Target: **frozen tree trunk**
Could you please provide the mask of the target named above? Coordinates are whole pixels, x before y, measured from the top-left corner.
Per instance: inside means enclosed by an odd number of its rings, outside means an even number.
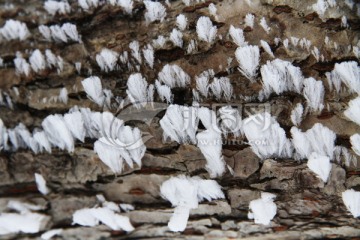
[[[211,2],[195,3],[186,7],[180,0],[170,2],[165,20],[147,24],[144,17],[145,9],[143,4],[135,1],[132,16],[118,6],[106,4],[83,11],[76,1],[69,1],[72,11],[66,14],[51,16],[42,8],[43,1],[25,1],[15,0],[8,4],[0,1],[0,26],[4,25],[6,19],[15,19],[26,23],[31,33],[30,37],[23,41],[10,41],[0,40],[0,57],[4,60],[0,70],[0,84],[5,106],[0,106],[0,116],[7,128],[14,128],[20,121],[30,130],[41,126],[42,119],[51,114],[66,113],[72,106],[88,107],[99,112],[104,109],[88,99],[81,84],[82,80],[91,76],[97,76],[101,79],[103,88],[111,90],[115,96],[126,97],[127,81],[130,74],[140,72],[152,85],[165,64],[178,64],[191,78],[191,85],[195,87],[195,76],[208,69],[214,69],[216,76],[230,78],[236,96],[255,96],[262,86],[259,80],[251,82],[237,70],[238,64],[235,59],[236,45],[228,35],[228,30],[231,25],[244,30],[244,36],[249,45],[260,45],[261,38],[270,44],[275,57],[290,61],[301,68],[303,74],[327,82],[324,73],[332,70],[336,62],[348,60],[359,61],[347,47],[356,44],[360,24],[355,5],[353,10],[342,4],[340,8],[348,17],[349,28],[342,27],[340,10],[330,9],[322,19],[308,7],[315,1],[252,1],[252,6],[241,0],[222,0],[217,5],[217,17],[211,17],[207,7]],[[331,174],[326,184],[307,168],[306,163],[292,159],[267,159],[261,162],[246,142],[225,143],[222,151],[227,165],[234,172],[228,171],[216,180],[221,185],[226,196],[225,200],[201,203],[198,209],[192,210],[186,230],[182,233],[172,233],[166,226],[174,209],[160,195],[160,185],[171,176],[182,174],[210,178],[205,168],[206,162],[199,148],[194,145],[180,145],[174,142],[162,143],[162,131],[158,121],[164,116],[160,113],[145,124],[131,118],[127,119],[129,125],[138,127],[152,136],[145,143],[147,150],[142,160],[142,167],[125,168],[122,174],[115,175],[100,160],[93,150],[93,140],[87,138],[83,144],[77,140],[73,154],[53,148],[52,153],[35,154],[29,150],[22,149],[15,152],[0,151],[0,213],[6,208],[7,201],[12,198],[45,206],[44,213],[51,217],[45,229],[64,228],[62,235],[64,239],[145,238],[159,239],[172,237],[185,238],[221,238],[282,239],[353,238],[360,236],[359,220],[352,217],[342,202],[341,193],[350,188],[360,191],[360,165],[355,166],[359,158],[348,166],[343,163],[333,163]],[[176,24],[176,15],[185,14],[188,20],[188,27],[183,33],[184,48],[174,46],[169,39],[162,48],[155,49],[155,59],[153,69],[147,66],[144,59],[142,63],[132,60],[132,69],[121,63],[113,71],[103,72],[96,61],[96,56],[104,47],[121,54],[126,50],[131,56],[130,42],[137,40],[142,48],[160,35],[168,37]],[[72,213],[81,208],[96,206],[96,194],[103,194],[108,201],[133,204],[136,210],[123,214],[128,216],[136,229],[132,232],[112,231],[102,225],[90,229],[72,224]],[[309,114],[300,125],[300,129],[310,129],[317,121],[333,130],[337,135],[336,144],[350,148],[349,136],[360,132],[360,127],[342,117],[343,105],[348,102],[349,93],[344,93],[340,101],[335,100],[331,93],[327,93],[325,98],[330,110],[319,114]],[[54,68],[47,68],[36,73],[32,71],[28,76],[16,74],[13,60],[19,50],[27,60],[34,49],[39,49],[44,55],[46,48],[63,59],[63,70],[59,72]],[[249,202],[260,197],[261,190],[276,194],[277,213],[270,226],[257,225],[247,218]],[[287,93],[280,96],[271,96],[265,101],[271,105],[271,113],[278,116],[278,121],[288,134],[292,125],[290,118],[291,111],[298,102],[306,103],[305,99],[294,93]],[[62,24],[68,22],[74,23],[81,38],[80,42],[59,43],[46,41],[36,28],[40,25]],[[310,52],[300,47],[276,45],[274,38],[286,39],[292,36],[310,39],[313,46],[321,47],[326,62],[317,62]],[[209,16],[217,29],[217,37],[213,44],[198,40],[195,21],[201,16]],[[183,105],[192,103],[192,93],[190,88],[173,88],[174,102]],[[34,173],[42,173],[51,191],[47,196],[40,195],[35,184]],[[244,27],[244,18],[248,12],[256,15],[254,28]],[[68,93],[68,103],[53,100],[50,96],[58,96],[65,86]],[[186,48],[192,39],[197,40],[197,51],[187,53]],[[325,46],[324,39],[327,33],[339,47]],[[268,35],[260,25],[261,16],[265,17],[270,28]],[[41,233],[28,235],[20,235],[15,238],[38,239]],[[261,53],[260,66],[273,58],[269,55]],[[248,107],[238,97],[232,101],[237,106]],[[12,104],[5,103],[7,95],[12,100]],[[227,63],[229,56],[235,60]],[[207,102],[217,102],[214,97]],[[117,105],[113,98],[111,104]]]

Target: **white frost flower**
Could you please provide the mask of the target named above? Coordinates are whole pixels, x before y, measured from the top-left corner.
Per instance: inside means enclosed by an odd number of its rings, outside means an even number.
[[[164,117],[160,120],[160,124],[163,130],[163,136],[165,140],[168,138],[179,143],[196,143],[196,137],[195,137],[198,126],[197,108],[175,105],[170,105],[167,109]]]
[[[143,55],[146,62],[149,66],[152,70],[153,69],[154,63],[154,51],[153,47],[149,44],[141,51],[143,51]]]
[[[46,181],[41,174],[35,173],[35,179],[37,187],[40,193],[44,194],[42,195],[47,195],[49,192],[49,190],[47,186],[46,185]]]
[[[89,98],[91,100],[100,106],[103,106],[105,98],[104,95],[100,78],[99,78],[96,76],[92,76],[90,77],[85,79],[81,82],[83,87]]]
[[[264,17],[262,17],[260,21],[260,25],[264,30],[267,34],[269,34],[271,30],[271,29],[268,25]]]
[[[49,27],[44,25],[40,25],[38,28],[38,29],[41,34],[47,41],[51,41],[52,36],[51,35],[51,31]]]
[[[175,208],[173,215],[172,215],[168,224],[169,229],[174,232],[181,232],[185,230],[191,209],[194,209],[198,207],[198,203],[204,200],[210,201],[214,199],[221,199],[225,198],[220,185],[216,181],[212,180],[204,180],[198,177],[194,177],[190,178],[183,175],[178,175],[180,176],[172,177],[163,183],[160,188],[161,196],[165,199],[171,202],[171,203]]]
[[[84,142],[86,133],[85,124],[83,118],[83,117],[80,111],[74,111],[72,112],[66,113],[64,116],[64,120],[67,127],[70,131],[73,137],[81,141],[82,142]]]
[[[312,5],[312,9],[320,15],[321,18],[325,13],[325,12],[329,6],[326,0],[317,0],[317,2],[316,3]]]
[[[87,226],[92,227],[97,226],[101,222],[110,228],[115,231],[122,230],[129,232],[134,230],[134,227],[132,226],[128,217],[120,215],[109,209],[104,207],[102,208],[85,208],[78,210],[73,213],[73,224],[78,224],[82,226]]]
[[[328,156],[324,156],[320,155],[315,152],[314,152],[310,154],[307,165],[311,171],[312,171],[320,178],[325,182],[327,182],[328,179],[330,174],[331,168],[330,158]]]
[[[18,40],[22,41],[26,39],[30,36],[30,33],[25,23],[15,20],[11,19],[5,22],[5,25],[1,28],[0,29],[0,35],[4,38],[9,41],[12,40]]]
[[[284,61],[280,59],[275,59],[274,61],[269,61],[261,67],[261,72],[263,87],[263,89],[265,96],[269,96],[273,92],[280,94],[285,91],[293,91],[297,93],[301,93],[303,88],[303,80],[304,78],[301,71],[299,67],[293,66],[290,62]]]
[[[215,38],[216,38],[217,28],[215,25],[214,27],[210,19],[210,18],[203,16],[198,19],[196,27],[196,31],[199,39],[207,42],[210,43],[214,42]]]
[[[334,152],[336,135],[333,131],[319,123],[316,123],[313,127],[305,132],[301,132],[297,127],[292,127],[290,131],[292,136],[292,142],[294,146],[296,152],[295,159],[302,159],[309,158],[312,153],[314,152],[320,155],[324,156],[328,156],[331,161],[334,157]]]
[[[64,120],[62,116],[57,114],[58,115],[50,115],[45,118],[42,123],[42,126],[46,135],[48,139],[51,144],[58,147],[63,150],[65,149],[69,152],[73,152],[74,150],[74,140],[71,133],[70,132],[66,125]]]
[[[69,38],[73,41],[78,42],[80,42],[80,37],[78,33],[76,25],[70,23],[66,23],[61,26],[61,29],[67,36]]]
[[[140,107],[142,103],[146,103],[153,96],[149,96],[148,95],[148,82],[147,84],[145,77],[144,79],[140,73],[134,73],[136,74],[131,74],[128,79],[127,84],[128,89],[126,91],[130,100],[136,107]],[[154,94],[150,92],[151,95]]]
[[[30,65],[34,72],[39,72],[45,69],[46,67],[46,63],[44,55],[41,53],[39,49],[36,49],[29,58]]]
[[[206,160],[207,164],[206,165],[206,169],[209,173],[212,178],[221,176],[225,171],[225,162],[222,155],[222,141],[220,132],[212,129],[210,129],[205,131],[201,132],[196,135],[197,143],[197,147],[199,147]]]
[[[177,26],[180,30],[184,31],[186,29],[188,20],[187,19],[185,15],[181,14],[177,16],[176,21]]]
[[[132,14],[133,6],[134,5],[133,0],[117,0],[117,5],[122,7],[124,9],[127,14]]]
[[[251,28],[255,27],[254,26],[254,22],[255,16],[253,14],[249,13],[247,15],[246,13],[245,20],[245,26],[247,26]]]
[[[260,58],[260,54],[259,47],[257,46],[246,46],[242,47],[238,47],[235,53],[236,58],[239,64],[239,71],[252,82],[255,82],[256,74],[259,64]]]
[[[156,79],[155,85],[157,92],[161,100],[161,101],[165,101],[169,104],[172,103],[173,99],[173,94],[172,96],[171,88],[169,86],[165,85],[161,85],[159,81],[157,80]]]
[[[36,213],[29,212],[17,213],[2,213],[0,216],[0,224],[1,228],[0,233],[1,235],[10,234],[15,234],[20,232],[27,233],[37,233],[41,231],[44,226],[45,225],[49,222],[49,218],[45,215]]]
[[[299,126],[302,120],[303,116],[303,110],[304,112],[303,105],[300,103],[299,102],[291,112],[291,119],[292,123],[296,126]]]
[[[217,13],[217,9],[214,3],[210,3],[208,7],[210,15],[216,17]]]
[[[16,71],[16,73],[20,74],[24,74],[25,76],[29,76],[31,68],[29,63],[24,59],[20,53],[16,53],[17,57],[14,60],[15,67]]]
[[[164,36],[160,35],[159,37],[158,35],[158,38],[153,40],[152,43],[154,47],[155,48],[159,49],[163,47],[164,47],[164,46],[166,42],[166,38]]]
[[[266,52],[273,58],[275,58],[275,57],[272,51],[270,46],[266,41],[262,40],[260,40],[260,42],[262,47],[265,51]]]
[[[344,111],[344,115],[349,119],[354,122],[360,126],[360,97],[358,97],[348,102],[349,107]]]
[[[183,46],[183,38],[182,40],[183,35],[180,31],[174,28],[170,34],[170,39],[174,45],[175,46],[182,48]]]
[[[270,158],[274,157],[283,158],[292,157],[293,147],[289,139],[287,139],[286,134],[284,130],[275,119],[275,118],[267,112],[250,115],[249,117],[243,120],[243,127],[245,135],[248,140],[252,150],[258,156],[262,159]]]
[[[51,15],[54,15],[58,13],[61,14],[66,14],[70,12],[71,10],[71,8],[69,4],[66,0],[65,1],[61,1],[49,0],[45,2],[44,5],[45,10]]]
[[[145,19],[148,24],[158,20],[158,21],[162,22],[165,19],[166,15],[166,8],[159,2],[153,2],[149,0],[145,0],[144,2],[146,10],[145,15]]]
[[[252,211],[248,213],[248,218],[250,219],[254,219],[255,223],[258,224],[269,225],[271,220],[275,217],[277,209],[277,207],[273,200],[276,196],[273,194],[263,192],[261,193],[261,197],[260,199],[252,200],[249,205],[249,209]]]
[[[358,218],[360,215],[360,192],[350,189],[351,190],[347,190],[342,193],[342,199],[344,203],[344,204],[348,210],[353,216],[354,218]]]
[[[337,74],[338,74],[342,81],[348,88],[350,92],[354,92],[358,94],[360,94],[360,80],[359,82],[360,76],[360,68],[355,61],[347,61],[349,62],[336,63],[333,71]]]
[[[78,3],[81,8],[86,11],[89,11],[90,9],[90,8],[94,7],[94,8],[98,6],[99,4],[99,0],[78,0]]]
[[[142,62],[141,54],[140,50],[140,46],[138,41],[135,40],[133,41],[129,44],[129,47],[131,50],[132,55],[138,62],[140,65]]]
[[[66,35],[63,29],[58,25],[53,25],[51,26],[50,27],[51,35],[54,41],[59,42],[63,42],[67,43],[68,40]],[[44,37],[46,38],[45,35]]]
[[[158,78],[160,82],[162,82],[171,88],[177,87],[181,87],[183,88],[190,83],[190,77],[182,68],[177,65],[172,65],[166,64],[158,74]]]
[[[141,168],[141,160],[145,153],[146,148],[142,140],[140,130],[137,128],[132,128],[128,126],[121,126],[122,122],[117,118],[119,124],[114,128],[112,121],[105,126],[107,128],[113,132],[108,134],[107,134],[96,141],[94,145],[94,150],[98,155],[101,161],[105,163],[114,173],[121,173],[123,168],[123,162],[125,161],[129,166],[129,167],[133,168],[133,161]]]
[[[239,47],[246,46],[247,44],[247,42],[245,42],[245,38],[243,34],[243,30],[239,28],[236,28],[232,25],[231,24],[229,31],[229,33],[231,37],[232,38],[234,43]]]
[[[356,133],[358,134],[355,134],[350,137],[350,141],[352,146],[352,150],[359,156],[360,156],[360,134]]]
[[[105,48],[103,49],[102,49],[100,53],[96,55],[96,60],[101,70],[107,72],[115,70],[117,63],[117,62],[119,55],[118,53],[109,49]]]
[[[307,102],[307,104],[310,109],[310,111],[315,112],[320,112],[324,108],[324,104],[323,104],[325,92],[324,87],[322,81],[316,81],[315,79],[310,77],[311,78],[308,78],[304,79],[304,85],[303,94]]]
[[[65,87],[61,89],[58,96],[58,100],[63,103],[66,104],[67,104],[68,100],[68,92],[66,88]]]

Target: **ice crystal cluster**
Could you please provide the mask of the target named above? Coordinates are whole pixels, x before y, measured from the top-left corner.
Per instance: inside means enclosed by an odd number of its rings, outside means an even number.
[[[233,21],[224,12],[225,1],[208,3],[202,0],[163,1],[139,0],[88,0],[68,1],[47,0],[40,4],[44,17],[38,12],[32,22],[5,18],[0,29],[0,43],[9,44],[9,49],[20,46],[14,53],[0,54],[0,70],[5,76],[0,86],[10,85],[6,78],[14,76],[16,83],[0,92],[0,107],[7,111],[0,120],[0,151],[15,161],[22,154],[32,156],[49,154],[74,159],[86,156],[86,165],[99,164],[83,176],[86,182],[96,183],[96,191],[104,191],[111,197],[117,189],[108,190],[103,186],[114,179],[125,178],[113,184],[127,184],[125,176],[133,174],[157,176],[156,171],[164,175],[154,185],[158,195],[129,188],[123,195],[146,195],[148,203],[161,197],[174,207],[168,220],[168,230],[182,233],[203,201],[212,212],[213,204],[224,203],[233,197],[223,184],[248,184],[259,176],[266,178],[265,162],[270,160],[279,164],[291,162],[292,166],[300,166],[293,176],[298,181],[319,181],[313,191],[332,192],[333,177],[344,164],[344,177],[360,157],[360,68],[358,63],[360,42],[346,47],[327,36],[320,46],[313,36],[282,36],[279,32],[281,24],[273,23],[280,19],[255,13],[256,1],[245,1],[242,9],[250,10]],[[95,227],[101,224],[112,230],[115,236],[120,230],[130,234],[135,230],[131,217],[140,222],[131,212],[135,207],[126,203],[106,201],[104,196],[98,195],[96,204],[80,207],[71,213],[73,226]],[[44,207],[19,201],[8,200],[7,206],[0,209],[0,235],[23,233],[42,233],[43,240],[63,234],[67,229],[53,229],[47,232],[49,218]],[[276,216],[283,204],[277,204],[281,199],[281,189],[274,195],[272,186],[277,184],[276,173],[271,173],[271,185],[250,184],[249,187],[268,191],[246,200],[248,215],[257,224],[268,225],[280,223]],[[38,191],[49,199],[59,193],[56,181],[44,166],[30,173]],[[360,216],[360,195],[345,180],[335,192],[342,191],[343,206],[355,219]],[[344,4],[351,12],[360,6],[350,0],[340,3],[333,0],[317,0],[307,8],[319,15],[320,21]],[[13,123],[11,111],[26,111],[40,116]],[[343,15],[339,24],[339,31],[350,31],[354,20]],[[258,161],[255,170],[241,166],[250,160]],[[19,12],[13,15],[26,19],[28,12]],[[342,134],[339,125],[349,125],[349,130]],[[109,32],[107,25],[110,19],[116,31]],[[271,108],[261,112],[257,107],[270,104]],[[251,181],[245,180],[241,176],[251,172]],[[161,160],[170,166],[160,170]],[[331,120],[343,122],[332,127]],[[311,70],[303,70],[303,65],[311,65]],[[294,184],[286,178],[283,185]],[[250,155],[241,156],[242,151],[248,151]],[[6,8],[13,9],[11,4],[4,4]],[[183,171],[192,176],[175,173]],[[303,176],[306,171],[314,177]],[[21,178],[12,172],[13,178]]]

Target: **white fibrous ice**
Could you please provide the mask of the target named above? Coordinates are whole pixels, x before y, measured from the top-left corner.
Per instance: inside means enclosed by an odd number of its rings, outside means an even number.
[[[155,21],[159,21],[161,22],[165,19],[166,15],[166,8],[159,2],[153,2],[149,0],[145,0],[144,2],[146,10],[145,15],[145,19],[148,24]]]
[[[100,78],[99,78],[96,76],[92,76],[90,77],[85,79],[81,82],[84,89],[86,93],[90,100],[91,100],[100,106],[103,106],[105,99],[101,82]]]
[[[201,132],[196,135],[197,142],[197,146],[201,151],[205,158],[207,163],[205,167],[209,173],[212,178],[218,177],[222,175],[225,171],[225,163],[224,159],[222,155],[222,143],[221,132],[211,129]]]
[[[353,151],[359,156],[360,156],[360,134],[355,134],[350,137],[350,141],[352,146]]]
[[[154,51],[153,47],[149,44],[142,50],[143,52],[143,53],[145,61],[152,70],[154,66]]]
[[[348,102],[348,108],[344,111],[344,115],[350,120],[354,122],[358,125],[360,126],[360,97],[358,97]]]
[[[239,64],[239,71],[252,82],[255,82],[255,80],[260,59],[260,54],[259,47],[257,46],[245,46],[243,47],[238,47],[235,53],[236,58]]]
[[[78,3],[81,8],[86,11],[88,11],[91,9],[89,8],[94,8],[98,6],[99,4],[99,0],[78,0]]]
[[[303,118],[303,111],[304,113],[303,105],[300,103],[296,104],[296,105],[291,112],[291,114],[290,118],[292,122],[295,126],[299,126]]]
[[[174,45],[174,46],[182,48],[183,46],[183,38],[182,40],[183,35],[180,31],[175,28],[174,28],[170,34],[170,37],[169,38]]]
[[[47,216],[42,214],[34,213],[27,211],[28,212],[16,213],[4,213],[0,214],[0,235],[23,232],[21,233],[37,233],[42,230],[49,220]]]
[[[50,230],[45,232],[41,235],[41,239],[44,240],[48,240],[54,237],[55,236],[60,235],[62,233],[63,229],[52,229]]]
[[[96,60],[101,70],[107,72],[115,70],[116,66],[117,66],[117,62],[119,55],[118,53],[109,49],[105,48],[103,49],[102,49],[100,53],[96,55]]]
[[[129,49],[130,47],[132,56],[136,59],[139,64],[143,63],[142,62],[141,54],[140,50],[140,46],[138,41],[135,40],[133,41],[129,44]]]
[[[45,10],[51,15],[60,14],[66,14],[70,12],[71,10],[71,8],[69,4],[66,0],[65,1],[61,1],[49,0],[45,2],[44,5]]]
[[[18,40],[22,41],[26,39],[30,36],[30,33],[25,23],[16,20],[10,19],[6,21],[4,26],[1,28],[0,29],[0,35],[5,39],[9,41],[12,40]]]
[[[170,105],[167,109],[164,117],[160,120],[160,124],[163,130],[163,135],[165,140],[168,138],[179,143],[196,143],[196,132],[198,127],[198,123],[197,110],[195,107],[190,107],[175,105]]]
[[[61,115],[55,114],[57,115],[50,115],[43,120],[42,125],[42,126],[47,137],[50,143],[54,146],[56,146],[63,150],[65,149],[69,152],[73,152],[74,150],[74,140],[70,131],[69,131],[63,118]]]
[[[164,36],[160,35],[159,37],[158,35],[158,38],[153,40],[152,43],[154,47],[155,48],[159,49],[160,48],[164,47],[164,46],[166,42],[166,38]]]
[[[133,231],[134,229],[128,217],[120,215],[109,209],[104,207],[102,208],[85,208],[75,211],[73,215],[73,224],[78,224],[84,226],[93,227],[99,225],[100,222],[104,224],[113,230],[123,230],[127,232]]]
[[[248,214],[248,218],[250,219],[254,219],[255,223],[258,224],[269,225],[271,221],[275,216],[277,211],[277,207],[273,200],[276,196],[275,195],[270,193],[263,192],[261,193],[261,197],[260,199],[252,200],[249,205],[250,212]]]
[[[174,212],[168,224],[169,229],[174,232],[180,232],[185,230],[191,209],[197,208],[199,203],[204,200],[210,201],[214,199],[222,199],[225,197],[221,189],[221,187],[216,181],[212,180],[204,180],[198,177],[194,177],[190,178],[183,175],[178,175],[180,176],[172,177],[166,181],[161,184],[160,190],[161,196],[165,199],[171,202],[172,206],[175,206]]]
[[[39,49],[36,49],[29,58],[30,65],[34,72],[38,72],[44,70],[46,67],[46,63],[44,55],[41,53]]]
[[[133,0],[117,0],[116,3],[116,4],[124,9],[127,14],[132,14],[133,6],[134,5]]]
[[[278,59],[272,60],[274,61],[269,61],[261,67],[261,72],[263,87],[263,94],[267,97],[273,92],[280,94],[286,91],[293,91],[297,93],[301,93],[303,86],[303,80],[304,78],[300,69],[300,68],[294,66],[289,62]]]
[[[354,218],[358,218],[360,215],[360,192],[352,189],[348,190],[347,190],[342,193],[342,199],[344,203],[344,204],[350,213],[352,214]]]
[[[176,24],[178,28],[182,31],[184,31],[186,28],[188,23],[187,23],[188,21],[185,15],[181,14],[179,14],[176,19]]]
[[[58,100],[63,103],[66,104],[67,104],[68,100],[68,92],[66,88],[65,87],[61,89],[58,96]]]
[[[242,124],[242,120],[239,112],[238,109],[234,108],[230,106],[223,106],[225,107],[221,107],[218,111],[219,117],[221,121],[220,124],[220,128],[225,136],[229,133],[235,134],[233,135],[237,137],[239,136],[243,133]]]
[[[260,25],[264,30],[267,34],[269,34],[271,30],[271,29],[268,25],[265,18],[263,16],[260,21]]]
[[[199,39],[207,42],[210,43],[214,42],[215,38],[216,38],[217,28],[215,25],[214,27],[210,19],[210,18],[203,16],[199,18],[197,22],[196,29],[197,35]]]
[[[24,74],[25,76],[29,76],[31,69],[30,64],[24,59],[20,53],[15,54],[17,55],[15,59],[14,60],[15,67],[16,71],[16,73],[20,74]]]
[[[352,61],[347,61],[349,62],[336,63],[333,72],[338,75],[338,76],[341,80],[347,87],[350,91],[351,92],[355,93],[360,94],[360,80],[359,82],[360,76],[360,68],[357,63],[358,62]]]
[[[242,47],[247,45],[247,43],[243,34],[243,30],[239,28],[236,28],[232,25],[231,24],[229,31],[229,33],[233,41],[238,47]]]
[[[262,47],[265,51],[266,52],[273,58],[275,58],[275,57],[272,51],[270,46],[266,41],[262,40],[260,40],[260,42]]]
[[[166,85],[162,85],[157,79],[155,82],[155,86],[158,94],[162,102],[166,101],[169,104],[173,102],[173,96],[170,87]]]
[[[208,97],[210,87],[209,84],[209,79],[213,77],[214,75],[214,74],[213,70],[207,70],[209,71],[205,71],[199,75],[195,77],[196,83],[196,87],[199,92],[206,98]]]
[[[249,13],[247,15],[246,13],[245,20],[245,26],[252,28],[254,27],[254,22],[255,16],[253,14]]]
[[[86,134],[86,131],[83,118],[81,113],[78,111],[74,111],[72,112],[66,113],[64,116],[64,120],[66,125],[70,131],[73,137],[81,141],[82,142],[84,142]]]
[[[42,153],[45,149],[48,153],[51,153],[51,145],[44,131],[36,131],[38,132],[34,132],[33,135],[34,140],[37,142],[38,146],[38,152]]]
[[[293,147],[290,140],[286,136],[284,129],[282,129],[277,121],[268,112],[258,113],[259,114],[252,115],[247,118],[243,120],[243,129],[246,137],[254,153],[262,159],[271,158],[271,157],[282,158],[292,157]]]
[[[44,194],[42,195],[47,195],[49,192],[49,190],[47,186],[46,185],[46,181],[42,175],[41,174],[35,173],[35,179],[37,187],[40,193]]]
[[[331,168],[330,158],[328,156],[324,156],[320,155],[315,152],[314,152],[312,153],[311,153],[308,160],[307,165],[311,171],[312,171],[320,178],[325,182],[327,182],[328,179],[330,174]]]
[[[172,65],[166,64],[158,74],[158,80],[171,88],[178,87],[186,87],[190,82],[190,77],[182,68],[177,65]]]
[[[141,168],[141,160],[145,153],[146,148],[142,140],[141,131],[137,128],[132,128],[128,126],[122,126],[122,120],[120,123],[120,120],[115,118],[113,121],[102,121],[103,128],[107,129],[107,133],[103,133],[104,136],[97,140],[94,145],[94,150],[102,161],[115,173],[121,173],[123,168],[123,164],[124,160],[133,169],[133,161]],[[118,124],[115,123],[118,121]]]
[[[294,146],[296,152],[295,159],[302,159],[309,158],[312,153],[314,152],[320,155],[329,157],[331,161],[334,157],[334,153],[336,134],[328,128],[317,122],[313,127],[305,132],[301,132],[297,127],[292,127],[290,131],[292,136],[292,142]]]
[[[126,92],[130,100],[136,107],[140,108],[142,104],[149,102],[153,99],[153,91],[149,91],[149,89],[153,88],[153,84],[149,86],[146,80],[145,80],[140,73],[136,73],[130,75],[127,82],[127,86],[128,88]]]
[[[307,102],[307,105],[311,112],[321,112],[324,107],[324,104],[323,104],[325,92],[324,87],[322,83],[322,81],[317,81],[313,78],[312,77],[304,79],[304,85],[303,94]]]

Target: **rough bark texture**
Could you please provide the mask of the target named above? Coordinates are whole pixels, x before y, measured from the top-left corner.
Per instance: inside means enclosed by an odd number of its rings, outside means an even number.
[[[155,118],[150,126],[133,121],[129,124],[151,132],[154,138],[146,142],[147,151],[142,161],[143,167],[128,168],[121,174],[115,175],[104,165],[93,151],[93,140],[87,139],[85,143],[77,142],[75,152],[71,154],[55,149],[52,154],[34,154],[28,150],[0,153],[0,212],[5,211],[8,199],[17,199],[46,206],[43,213],[52,217],[44,229],[65,228],[59,239],[100,239],[151,238],[158,239],[181,238],[198,239],[209,238],[286,239],[341,238],[355,238],[360,236],[359,219],[354,219],[346,209],[341,199],[341,192],[349,188],[360,190],[360,169],[353,164],[347,167],[342,163],[334,163],[329,181],[325,184],[308,169],[305,162],[298,162],[292,159],[269,159],[261,161],[246,144],[224,145],[223,152],[226,162],[234,171],[233,175],[228,172],[218,180],[226,196],[225,200],[201,203],[198,209],[192,210],[187,228],[183,233],[172,233],[166,226],[173,210],[169,202],[162,199],[159,193],[159,185],[171,176],[181,174],[196,175],[209,178],[205,168],[206,161],[198,148],[192,145],[179,145],[175,143],[162,144],[162,131],[158,123],[159,119]],[[0,88],[10,95],[14,104],[13,109],[0,107],[0,117],[8,128],[15,127],[20,121],[30,129],[40,126],[42,119],[53,113],[64,113],[76,105],[102,111],[94,103],[87,99],[80,82],[90,75],[100,76],[104,87],[112,90],[115,96],[125,97],[127,79],[131,71],[125,68],[107,73],[101,72],[94,57],[105,47],[118,52],[129,50],[128,46],[131,41],[138,40],[143,47],[160,34],[167,36],[175,26],[175,18],[180,12],[187,15],[190,27],[184,33],[184,46],[196,37],[195,25],[199,16],[209,16],[208,2],[187,7],[180,1],[172,1],[164,23],[157,22],[146,25],[144,19],[144,5],[136,1],[132,17],[125,14],[121,7],[113,7],[106,4],[86,12],[80,9],[76,1],[71,1],[72,13],[50,17],[43,8],[43,1],[26,1],[12,0],[13,8],[0,7],[0,27],[9,18],[20,20],[27,24],[32,34],[26,41],[0,42],[0,57],[4,59],[5,67],[0,67]],[[199,52],[191,55],[167,42],[163,49],[156,50],[154,70],[142,63],[140,70],[149,82],[154,82],[158,73],[166,63],[177,63],[192,77],[192,85],[195,86],[194,76],[212,67],[218,76],[229,76],[236,95],[253,96],[261,89],[261,81],[252,84],[236,70],[237,64],[235,60],[229,65],[234,71],[226,71],[228,56],[233,58],[236,47],[227,35],[230,24],[244,29],[244,16],[250,12],[256,15],[255,28],[246,28],[245,37],[249,44],[258,45],[261,38],[269,43],[276,57],[291,61],[301,69],[306,77],[311,76],[326,83],[325,72],[332,70],[335,63],[346,60],[359,61],[348,49],[348,45],[358,45],[360,22],[356,14],[356,7],[350,11],[343,3],[339,3],[339,8],[329,10],[322,20],[308,8],[314,1],[271,0],[253,1],[252,8],[243,0],[224,0],[216,3],[218,16],[214,21],[222,38],[211,45],[199,41]],[[95,196],[101,192],[108,201],[134,204],[135,210],[126,214],[136,229],[130,233],[110,231],[105,225],[89,228],[72,225],[72,214],[77,209],[94,206],[98,203]],[[308,114],[300,126],[304,130],[319,122],[333,130],[337,135],[336,145],[350,147],[349,137],[360,130],[359,126],[347,120],[343,115],[346,104],[353,96],[345,92],[340,98],[327,90],[325,102],[329,109],[320,114]],[[21,51],[26,59],[32,49],[50,49],[65,60],[64,69],[60,74],[51,69],[26,77],[15,73],[13,61],[16,51]],[[249,201],[259,198],[261,191],[276,193],[277,214],[270,226],[257,225],[247,218]],[[64,44],[44,41],[37,29],[38,25],[74,22],[82,38],[82,43],[70,43]],[[280,96],[272,96],[266,101],[272,105],[271,110],[288,134],[292,125],[289,119],[290,111],[297,102],[306,102],[301,95],[287,93]],[[274,44],[274,37],[284,39],[292,36],[308,39],[320,49],[325,58],[325,62],[317,62],[310,52],[296,47],[285,48]],[[34,180],[34,172],[43,174],[52,192],[44,197],[38,192]],[[69,104],[41,100],[57,94],[65,86],[69,94]],[[181,104],[192,104],[191,91],[179,89],[175,94],[175,102]],[[261,16],[265,17],[272,30],[269,35],[258,25]],[[37,239],[41,234],[6,236],[10,239]],[[325,46],[324,41],[325,35],[338,44],[338,49]],[[348,18],[349,28],[342,27],[340,18],[344,13]],[[261,52],[261,65],[271,59],[269,55]],[[82,62],[81,73],[76,72],[74,62]],[[242,104],[242,100],[232,100],[237,104]],[[216,103],[215,99],[209,99],[208,103]],[[19,95],[12,88],[17,86]],[[0,6],[6,6],[3,0]]]

